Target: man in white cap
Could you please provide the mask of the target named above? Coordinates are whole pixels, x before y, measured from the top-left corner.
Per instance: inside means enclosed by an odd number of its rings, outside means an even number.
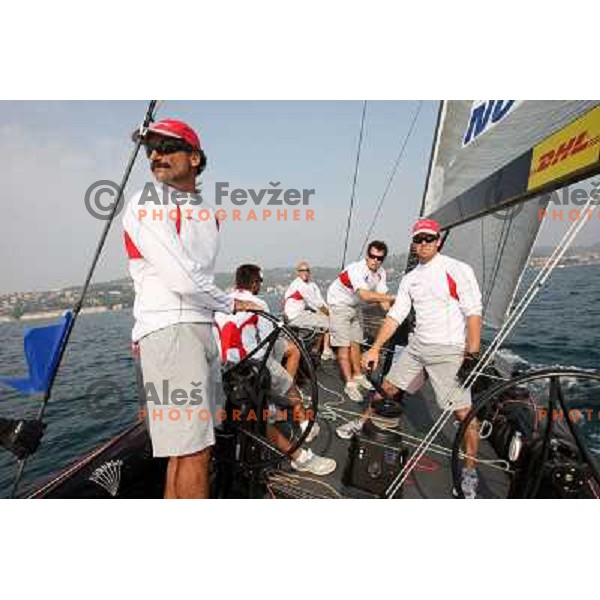
[[[230,312],[259,308],[251,303],[233,300],[214,284],[214,269],[218,249],[219,225],[212,208],[203,202],[204,219],[182,216],[186,204],[199,204],[196,180],[207,163],[197,133],[185,123],[172,119],[165,119],[151,125],[143,142],[156,183],[149,183],[129,200],[123,218],[125,244],[135,291],[133,341],[139,348],[146,397],[148,425],[155,457],[169,457],[165,488],[165,498],[205,498],[209,496],[210,450],[215,441],[213,419],[219,353],[212,332],[215,311]]]
[[[482,317],[481,293],[472,268],[465,263],[438,253],[441,245],[440,226],[435,220],[421,219],[414,224],[412,242],[419,264],[402,278],[395,302],[386,317],[371,348],[363,354],[362,363],[365,368],[376,368],[382,348],[409,314],[412,306],[416,314],[416,328],[400,358],[392,366],[384,381],[383,388],[391,396],[400,390],[413,391],[415,382],[422,380],[423,370],[428,374],[440,409],[451,408],[459,421],[464,420],[471,406],[471,391],[461,389],[457,374],[464,363],[475,363],[480,348]],[[476,498],[478,478],[475,468],[475,460],[479,443],[479,425],[474,419],[465,436],[466,455],[462,475],[462,489],[466,498]],[[337,435],[347,439],[361,429],[365,416],[338,428]]]
[[[327,333],[329,326],[329,310],[318,286],[311,278],[311,267],[307,261],[303,260],[297,264],[296,269],[297,276],[288,287],[284,295],[284,312],[291,326],[307,329],[318,329]],[[329,345],[329,334],[325,333],[319,341],[319,348],[322,348],[322,358],[326,360],[332,358],[333,354]]]

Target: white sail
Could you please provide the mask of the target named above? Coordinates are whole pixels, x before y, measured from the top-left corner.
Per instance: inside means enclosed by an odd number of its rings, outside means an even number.
[[[542,222],[539,211],[546,206],[548,191],[587,175],[600,164],[600,109],[598,101],[448,101],[443,104],[423,204],[423,215],[438,219],[449,232],[443,252],[466,262],[474,268],[482,289],[484,304],[484,320],[489,325],[499,327],[506,317]],[[519,202],[527,197],[529,202]]]

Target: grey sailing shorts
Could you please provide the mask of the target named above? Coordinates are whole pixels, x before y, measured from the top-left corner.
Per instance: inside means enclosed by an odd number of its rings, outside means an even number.
[[[358,308],[339,305],[330,305],[330,345],[333,347],[349,347],[352,342],[359,343],[363,341],[364,335],[360,321]]]
[[[271,379],[271,388],[272,392],[281,397],[286,397],[288,392],[293,384],[293,380],[291,376],[281,363],[273,358],[268,358],[266,365],[270,373]]]
[[[305,310],[289,322],[290,325],[296,327],[309,329],[313,329],[317,328],[322,329],[329,329],[329,317],[321,312],[314,312],[307,310]]]
[[[444,409],[449,401],[453,401],[453,411],[471,407],[471,395],[470,390],[461,390],[456,375],[462,363],[464,356],[464,350],[455,346],[419,343],[413,336],[399,358],[392,366],[385,379],[402,390],[411,391],[416,387],[415,383],[423,379],[423,370],[428,375],[435,393],[436,402],[440,408]]]
[[[149,334],[139,341],[141,366],[146,396],[146,417],[155,457],[183,456],[198,452],[215,444],[214,424],[216,393],[216,386],[220,365],[217,346],[209,323],[178,323]]]

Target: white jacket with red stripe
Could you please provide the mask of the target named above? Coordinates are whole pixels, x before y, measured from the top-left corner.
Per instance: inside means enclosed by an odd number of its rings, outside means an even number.
[[[223,363],[229,362],[236,363],[243,359],[274,329],[271,322],[251,312],[242,311],[235,314],[225,314],[218,311],[215,316],[215,322],[221,349],[221,359]],[[265,312],[270,312],[266,302],[249,291],[236,289],[230,296],[234,299],[255,303]],[[254,357],[259,358],[265,354],[262,348]]]
[[[395,303],[386,315],[399,323],[404,321],[413,305],[416,315],[416,328],[414,334],[418,341],[425,344],[438,344],[464,347],[466,340],[466,316],[480,316],[482,312],[481,293],[473,270],[469,265],[444,255],[438,254],[427,263],[420,264],[401,279]]]
[[[310,310],[317,312],[319,308],[326,306],[324,299],[318,286],[313,282],[306,282],[299,277],[297,277],[286,290],[284,298],[284,312],[288,319],[292,320],[300,315],[305,310]]]
[[[374,272],[369,269],[365,258],[363,260],[350,264],[343,270],[328,288],[327,301],[330,306],[348,306],[353,307],[358,306],[360,302],[360,298],[357,292],[360,289],[382,293],[387,293],[386,273],[384,268],[380,267]]]
[[[159,206],[150,201],[143,201],[149,196],[141,190],[130,199],[124,211],[123,222],[126,249],[129,259],[129,271],[134,283],[135,294],[134,311],[135,323],[131,337],[136,341],[148,334],[173,324],[185,322],[213,323],[215,311],[233,312],[233,299],[214,284],[214,271],[219,242],[219,226],[213,208],[203,203],[202,207],[204,219],[200,220],[196,209],[192,218],[187,218],[185,205],[180,209],[172,200],[170,194],[175,190],[167,187],[168,195],[164,195],[162,186],[155,184],[158,197],[167,199],[168,204]]]

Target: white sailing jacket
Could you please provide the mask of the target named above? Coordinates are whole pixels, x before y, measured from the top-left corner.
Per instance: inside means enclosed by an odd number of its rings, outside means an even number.
[[[426,344],[436,344],[465,347],[466,338],[466,317],[482,314],[481,293],[473,270],[468,264],[438,253],[429,263],[420,264],[402,278],[394,304],[387,315],[399,323],[404,321],[413,305],[416,315],[416,326],[414,334],[419,342]]]
[[[129,271],[134,283],[135,294],[134,311],[135,323],[132,334],[134,342],[153,332],[176,323],[189,322],[212,323],[214,311],[233,312],[233,299],[214,284],[214,271],[219,242],[219,225],[213,209],[204,202],[201,208],[206,219],[200,219],[196,209],[193,217],[188,218],[185,205],[181,208],[172,202],[171,196],[172,188],[165,188],[169,191],[167,204],[159,205],[142,199],[149,197],[142,191],[136,193],[127,204],[123,218],[125,245],[129,260]],[[154,183],[159,198],[164,199],[163,186]],[[148,211],[145,217],[141,211]]]
[[[215,313],[215,323],[221,350],[221,359],[223,363],[230,362],[237,363],[243,359],[274,329],[271,322],[251,312],[242,311],[234,314],[227,314],[220,312]],[[258,305],[264,312],[270,312],[266,302],[249,291],[236,289],[230,296],[234,299],[251,302]],[[259,358],[263,356],[265,349],[261,349],[255,356]]]
[[[360,298],[356,292],[360,289],[382,293],[387,293],[386,273],[384,268],[380,266],[376,272],[371,271],[368,267],[365,259],[348,265],[338,276],[328,288],[327,299],[327,303],[332,306],[337,305],[355,307],[360,304]]]
[[[319,308],[326,306],[325,301],[318,286],[313,282],[305,282],[298,276],[286,290],[284,298],[284,312],[288,319],[293,320],[306,310],[317,312]]]

